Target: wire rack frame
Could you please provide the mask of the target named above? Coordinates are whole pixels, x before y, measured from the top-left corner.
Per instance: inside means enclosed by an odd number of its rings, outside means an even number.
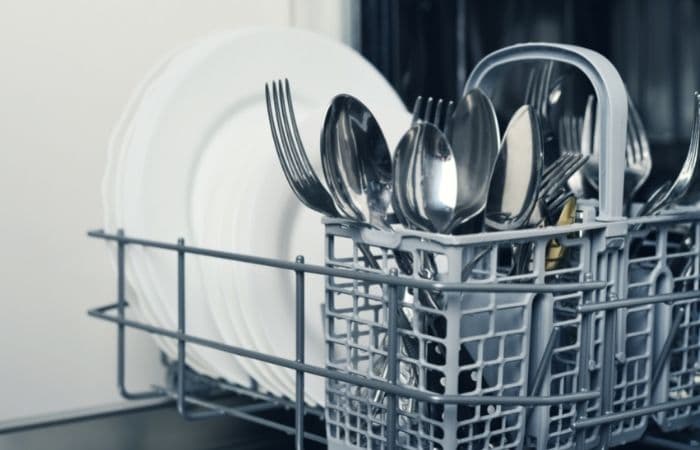
[[[326,444],[325,436],[305,431],[304,420],[306,414],[319,415],[318,409],[308,409],[304,403],[304,377],[306,373],[385,392],[388,403],[386,434],[387,449],[397,449],[397,399],[401,397],[434,404],[470,405],[539,406],[584,402],[601,396],[600,391],[582,391],[566,395],[542,396],[538,392],[523,396],[459,395],[433,394],[398,385],[394,376],[383,381],[304,363],[305,278],[307,274],[338,277],[386,285],[388,309],[396,312],[399,289],[403,287],[450,292],[529,292],[536,293],[603,290],[607,282],[597,280],[553,285],[544,284],[478,283],[447,283],[403,277],[396,274],[381,274],[306,264],[302,255],[291,261],[189,246],[181,238],[175,243],[130,237],[120,230],[115,233],[93,230],[87,236],[117,243],[117,302],[88,310],[89,316],[117,324],[117,383],[120,394],[127,399],[170,398],[175,400],[179,414],[187,420],[199,420],[226,415],[249,421],[295,435],[295,449],[303,450],[305,440]],[[223,259],[295,272],[295,335],[296,350],[295,359],[284,358],[187,334],[185,310],[185,260],[187,254]],[[238,407],[231,407],[196,396],[187,391],[187,344],[195,344],[223,352],[275,365],[295,371],[296,389],[294,401],[262,394],[254,390],[221,383],[219,388],[247,395],[260,403]],[[125,296],[125,255],[128,245],[155,248],[176,253],[178,286],[178,326],[176,330],[156,326],[126,318],[127,300]],[[125,332],[129,328],[177,340],[177,380],[175,388],[155,387],[148,391],[134,392],[126,388]],[[578,434],[591,427],[603,426],[617,421],[693,405],[700,404],[700,397],[693,397],[618,413],[610,412],[600,416],[579,418],[571,425]],[[612,313],[619,309],[665,302],[671,303],[698,296],[693,291],[622,299],[611,302],[585,304],[578,307],[578,313],[585,316],[601,311]],[[295,427],[261,417],[256,414],[280,406],[295,409]],[[398,348],[398,334],[395,326],[388,329],[388,348]],[[388,352],[389,372],[395,374],[398,363],[397,352]],[[538,373],[551,355],[545,353],[534,371]],[[663,366],[669,354],[661,354],[653,367]],[[615,364],[614,359],[602,364]]]

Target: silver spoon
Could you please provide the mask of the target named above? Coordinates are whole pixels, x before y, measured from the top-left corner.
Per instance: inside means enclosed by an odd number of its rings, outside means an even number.
[[[457,176],[456,195],[451,221],[447,226],[443,227],[443,231],[452,231],[479,215],[485,209],[492,174],[499,153],[500,143],[500,136],[495,109],[489,97],[479,90],[473,90],[466,93],[456,105],[447,134],[447,139],[452,149]]]
[[[507,127],[501,144],[499,156],[488,193],[485,215],[485,223],[491,228],[498,230],[508,230],[520,228],[527,222],[535,206],[543,174],[543,145],[540,124],[537,114],[531,106],[525,104],[515,112]]]
[[[384,230],[391,230],[387,220],[388,207],[391,203],[393,178],[391,156],[384,136],[375,118],[366,106],[359,100],[349,95],[341,94],[333,99],[325,117],[321,139],[321,154],[323,169],[329,189],[340,209],[348,212],[350,217]],[[412,339],[402,334],[401,351],[413,358],[418,358],[419,350]],[[397,264],[405,274],[412,271],[412,258],[410,254],[396,251],[395,255]],[[397,313],[400,328],[411,328],[411,312],[399,306]],[[380,404],[385,396],[383,391],[374,391],[373,399]],[[386,370],[380,366],[387,363],[379,361],[374,364],[373,370],[379,374]],[[408,381],[413,382],[418,378],[412,366],[408,371]],[[416,406],[412,403],[406,406],[411,410]]]
[[[392,169],[391,156],[384,136],[376,120],[367,107],[354,97],[342,94],[333,99],[325,117],[321,145],[321,153],[324,173],[331,192],[339,204],[340,208],[347,212],[348,216],[384,229],[388,228],[386,221],[386,214],[391,201]]]
[[[396,202],[407,222],[420,229],[443,233],[448,233],[479,215],[485,208],[491,176],[499,150],[499,132],[494,108],[489,98],[480,91],[475,90],[467,93],[459,102],[451,118],[447,136],[434,125],[426,122],[418,122],[401,139],[394,156],[394,192]]]
[[[458,186],[456,161],[451,147],[445,135],[432,123],[419,122],[406,133],[398,144],[394,157],[394,190],[398,205],[408,223],[413,224],[416,228],[436,232],[448,232],[454,220],[454,213],[456,206]]]

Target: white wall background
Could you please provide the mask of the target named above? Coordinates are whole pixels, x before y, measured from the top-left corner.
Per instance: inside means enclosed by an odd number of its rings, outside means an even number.
[[[293,24],[313,28],[352,43],[350,0],[266,0],[262,1],[232,0],[206,1],[186,0],[6,0],[0,1],[0,394],[0,421],[95,406],[119,401],[115,386],[115,327],[87,317],[86,309],[115,300],[115,278],[105,245],[84,235],[88,228],[101,226],[100,182],[106,158],[106,145],[110,131],[132,89],[161,54],[209,31],[258,24],[276,25]],[[139,387],[162,376],[156,348],[145,335],[130,343],[131,385]]]

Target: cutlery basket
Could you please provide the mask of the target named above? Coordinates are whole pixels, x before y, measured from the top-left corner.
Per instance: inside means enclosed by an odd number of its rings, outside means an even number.
[[[402,447],[412,449],[569,449],[604,448],[639,440],[646,430],[649,415],[664,431],[686,427],[697,412],[700,400],[694,384],[700,377],[697,298],[698,278],[697,211],[673,212],[661,217],[629,219],[623,216],[622,181],[624,177],[627,112],[627,94],[618,73],[604,57],[583,48],[555,44],[522,44],[499,50],[480,61],[468,79],[464,92],[478,88],[490,95],[496,84],[493,74],[513,62],[544,60],[573,64],[589,78],[598,98],[596,117],[599,196],[594,200],[580,202],[575,225],[460,236],[446,236],[407,230],[389,232],[352,222],[331,219],[326,222],[327,266],[386,274],[398,273],[397,255],[411,255],[414,266],[394,283],[382,278],[376,283],[328,276],[326,287],[326,323],[327,367],[340,372],[396,384],[397,389],[384,395],[339,379],[328,379],[325,417],[329,449]],[[524,270],[512,270],[523,248],[531,249]],[[433,258],[437,269],[427,274],[439,283],[426,281],[425,262]],[[440,300],[437,305],[426,305],[421,288]],[[366,264],[370,251],[376,263]]]
[[[696,209],[679,210],[676,214],[635,220],[630,228],[628,249],[635,249],[635,255],[631,257],[627,254],[627,296],[641,298],[646,297],[660,297],[668,300],[627,309],[627,319],[619,324],[620,334],[625,340],[623,357],[629,362],[634,359],[651,369],[651,378],[636,375],[642,367],[628,364],[627,370],[619,374],[616,392],[616,402],[622,402],[632,391],[643,392],[644,388],[648,389],[652,405],[662,405],[681,400],[681,406],[660,411],[652,416],[656,424],[664,431],[678,430],[690,426],[700,414],[699,403],[692,400],[700,398],[700,270],[700,220]],[[653,317],[653,327],[646,326],[648,317]]]
[[[596,428],[573,430],[572,423],[578,418],[598,416],[602,406],[600,396],[576,398],[577,394],[601,390],[605,314],[601,312],[582,314],[577,307],[602,300],[593,280],[605,267],[605,225],[579,225],[513,232],[488,233],[456,237],[416,232],[381,232],[353,222],[326,221],[327,263],[331,267],[388,273],[397,265],[392,255],[398,251],[412,254],[414,263],[413,278],[420,280],[418,262],[433,254],[439,268],[435,278],[441,282],[464,283],[464,291],[440,292],[438,310],[419,303],[419,289],[397,289],[396,306],[402,308],[411,323],[396,326],[399,342],[409,342],[419,350],[413,354],[397,347],[397,385],[431,394],[478,399],[480,403],[432,404],[399,396],[395,420],[398,443],[404,448],[471,448],[475,449],[566,448],[580,439],[592,448],[599,435]],[[328,276],[326,291],[326,331],[329,368],[370,378],[386,379],[374,366],[388,355],[385,340],[392,315],[399,315],[386,299],[390,286]],[[385,401],[377,404],[375,392],[336,380],[327,380],[326,418],[329,448],[384,448],[387,420]],[[532,248],[533,261],[526,271],[512,276],[509,271],[515,261],[514,248]],[[358,246],[369,247],[381,268],[368,270]],[[566,257],[554,264],[549,257],[554,245],[564,245]],[[522,404],[500,403],[506,396],[524,399]],[[568,401],[556,401],[557,397],[574,394]]]
[[[434,279],[443,283],[462,283],[462,290],[434,293],[439,300],[439,309],[420,303],[420,287],[405,287],[405,276],[397,277],[397,285],[328,276],[326,287],[326,318],[327,368],[385,382],[388,373],[376,369],[389,355],[385,337],[395,328],[396,385],[407,390],[397,395],[395,413],[388,412],[388,403],[373,391],[336,379],[327,380],[326,419],[329,449],[385,448],[388,422],[395,419],[396,441],[402,448],[537,449],[593,448],[636,441],[645,433],[649,414],[664,431],[686,428],[700,411],[700,298],[697,293],[700,280],[700,215],[696,211],[620,222],[630,230],[624,237],[609,238],[609,225],[596,222],[513,232],[486,233],[456,237],[411,231],[383,232],[355,222],[326,220],[327,266],[386,275],[398,269],[395,252],[410,253],[415,265],[411,277],[424,282],[419,263],[432,254],[439,268]],[[531,247],[532,260],[526,271],[512,274],[518,248]],[[438,402],[410,399],[415,391],[437,396]],[[366,263],[367,247],[381,268],[370,269]],[[564,255],[553,261],[552,250],[561,245]],[[445,402],[450,395],[462,398],[463,404]],[[403,324],[396,316],[404,314],[409,320]],[[396,297],[392,308],[389,292]],[[578,216],[586,216],[585,206]]]

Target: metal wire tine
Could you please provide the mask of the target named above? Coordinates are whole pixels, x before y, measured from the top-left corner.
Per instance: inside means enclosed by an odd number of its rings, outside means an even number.
[[[567,152],[562,154],[553,162],[546,167],[543,173],[541,184],[542,187],[546,186],[547,183],[550,182],[553,177],[572,159],[576,157],[576,154],[571,152]]]
[[[444,123],[442,123],[441,118],[442,111],[443,105],[443,99],[438,99],[436,105],[433,122],[436,127],[442,130],[443,128]]]
[[[639,138],[641,154],[641,159],[644,163],[645,168],[648,167],[649,172],[651,169],[652,161],[650,147],[648,139],[646,134],[644,131],[644,126],[642,122],[641,118],[637,109],[633,102],[630,102],[630,109],[632,113],[632,121],[637,131]]]
[[[583,140],[582,142],[583,134],[583,117],[571,117],[571,128],[573,143],[573,147],[576,151],[580,152],[583,147]]]
[[[288,161],[293,170],[293,173],[296,178],[296,182],[300,190],[304,193],[304,197],[307,196],[306,192],[309,182],[306,174],[306,170],[301,159],[300,150],[295,143],[286,105],[287,101],[282,80],[277,80],[277,103],[279,115],[278,118],[280,133],[283,144],[287,146]]]
[[[538,82],[539,72],[539,66],[537,65],[531,69],[528,79],[525,96],[524,102],[529,105],[533,106],[535,102],[536,92],[536,86]]]
[[[310,164],[300,138],[292,104],[291,93],[288,80],[283,84],[279,79],[273,86],[273,98],[275,102],[278,127],[278,134],[281,138],[282,147],[286,147],[286,157],[290,172],[294,180],[294,190],[300,200],[309,207],[323,214],[331,216],[338,216],[338,210],[324,185],[319,180]]]
[[[553,61],[545,61],[540,70],[540,76],[539,91],[537,99],[536,111],[542,116],[544,117],[546,113],[546,108],[552,71],[553,71]]]
[[[547,210],[551,212],[555,212],[561,208],[565,203],[573,194],[569,190],[562,186],[561,186],[558,191],[555,191],[553,196],[543,200],[545,201]]]
[[[287,128],[291,130],[290,137],[290,141],[293,145],[294,154],[297,156],[300,163],[300,169],[305,179],[311,179],[320,184],[320,180],[316,176],[314,171],[310,163],[301,139],[298,128],[294,111],[290,86],[288,79],[285,78],[282,93],[283,93],[283,97],[286,101],[286,108],[283,102],[283,109],[287,122]]]
[[[417,121],[421,119],[420,112],[422,108],[423,101],[423,97],[422,96],[418,96],[415,101],[413,109],[412,114],[411,124],[414,125]]]
[[[296,189],[295,191],[305,197],[303,194],[302,177],[300,169],[294,156],[294,152],[288,139],[288,133],[285,129],[285,124],[283,118],[283,104],[281,100],[280,84],[279,81],[273,81],[272,86],[272,95],[274,103],[275,120],[277,133],[276,134],[283,150],[283,158],[287,167]]]
[[[563,171],[562,175],[558,178],[556,184],[561,185],[565,183],[579,170],[584,166],[590,157],[589,155],[576,154],[574,159],[567,166]]]
[[[576,153],[580,150],[578,145],[573,135],[573,116],[567,115],[560,119],[559,124],[559,128],[560,148],[563,152]]]
[[[574,120],[570,115],[565,118],[565,127],[568,151],[573,152],[577,152],[579,149],[573,132]]]
[[[633,161],[636,163],[645,162],[645,157],[642,140],[642,126],[641,120],[631,99],[628,103],[628,112],[629,110],[628,119],[628,144],[629,146],[630,133],[633,139]]]
[[[553,172],[561,165],[563,161],[570,157],[570,153],[566,152],[561,154],[556,160],[546,166],[543,171],[542,178],[540,185],[541,187],[551,177]]]
[[[422,120],[426,122],[430,122],[432,109],[434,100],[432,97],[429,97],[426,103],[426,106],[424,111]]]
[[[452,121],[452,117],[454,110],[454,103],[453,101],[449,101],[446,108],[444,127],[444,134],[449,137],[450,136]]]
[[[555,173],[552,177],[547,180],[547,184],[542,186],[539,197],[543,198],[551,194],[555,190],[567,182],[569,178],[585,164],[589,157],[589,155],[583,155],[579,153],[575,153],[571,159],[561,166],[560,170]]]
[[[295,177],[286,155],[286,151],[282,144],[278,133],[277,124],[275,121],[275,115],[273,112],[274,107],[272,97],[270,93],[270,87],[268,83],[265,83],[265,89],[266,103],[269,122],[274,145],[276,152],[285,176],[290,186],[297,196],[300,197],[300,194]],[[275,85],[273,81],[273,90],[275,89]]]

